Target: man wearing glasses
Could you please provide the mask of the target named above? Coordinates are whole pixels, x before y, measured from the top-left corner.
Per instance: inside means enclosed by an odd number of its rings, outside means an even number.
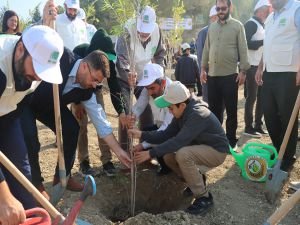
[[[97,103],[96,97],[94,92],[96,87],[102,83],[103,79],[109,76],[109,61],[105,53],[98,50],[92,52],[82,59],[78,59],[71,51],[65,48],[64,53],[60,61],[60,65],[63,77],[63,82],[60,86],[61,112],[62,131],[65,162],[67,176],[69,177],[66,189],[73,191],[82,191],[83,187],[80,183],[76,182],[71,176],[71,171],[74,163],[79,131],[79,126],[77,121],[70,110],[67,105],[71,103],[81,103],[84,107],[88,115],[95,127],[98,135],[102,138],[125,166],[130,167],[130,162],[129,155],[120,147],[112,132],[112,128],[101,105]],[[24,110],[22,121],[23,129],[28,150],[29,157],[33,173],[32,176],[33,183],[45,197],[49,198],[44,188],[39,164],[38,155],[40,148],[35,121],[37,119],[55,132],[55,123],[52,91],[52,87],[46,83],[42,83],[33,96],[30,107]],[[53,186],[59,182],[58,169],[56,171],[53,182]]]
[[[247,45],[243,23],[231,17],[230,12],[232,3],[231,0],[216,0],[216,8],[219,20],[216,22],[212,23],[209,29],[202,57],[201,74],[200,78],[202,83],[207,83],[208,87],[208,103],[211,110],[214,113],[221,123],[223,123],[223,105],[225,105],[227,115],[226,128],[226,135],[231,146],[235,148],[237,141],[236,135],[237,125],[237,112],[238,90],[238,86],[244,83],[246,75],[245,75],[250,66],[248,62],[247,49]],[[208,69],[208,73],[207,75],[206,69]]]

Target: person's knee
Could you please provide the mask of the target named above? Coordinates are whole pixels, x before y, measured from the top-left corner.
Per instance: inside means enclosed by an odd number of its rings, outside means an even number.
[[[182,148],[176,152],[176,161],[177,161],[179,165],[183,163],[185,163],[191,161],[191,157],[188,150],[187,151],[187,147],[184,147]]]

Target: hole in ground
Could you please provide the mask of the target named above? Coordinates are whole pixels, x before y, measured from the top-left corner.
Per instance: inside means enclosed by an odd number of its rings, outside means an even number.
[[[137,176],[137,182],[135,208],[135,215],[144,212],[155,214],[178,210],[183,210],[191,203],[191,198],[183,197],[182,192],[185,186],[183,182],[174,174],[171,174],[163,176],[156,176],[156,170],[152,168],[153,169],[138,169]],[[130,174],[120,174],[113,178],[101,177],[99,181],[97,178],[97,194],[93,199],[95,205],[104,216],[113,222],[123,221],[132,216],[130,212]]]

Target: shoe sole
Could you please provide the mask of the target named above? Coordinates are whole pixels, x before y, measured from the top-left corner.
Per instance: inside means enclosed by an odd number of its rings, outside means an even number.
[[[116,173],[110,173],[106,171],[103,171],[106,176],[108,177],[112,177],[116,176]]]
[[[207,214],[207,213],[211,211],[214,205],[215,204],[213,204],[209,206],[206,210],[199,213],[193,212],[191,212],[187,210],[185,210],[185,212],[190,214],[195,215],[203,216]]]
[[[260,138],[263,136],[261,134],[259,135],[250,134],[245,132],[243,133],[246,137],[247,136],[255,138]]]

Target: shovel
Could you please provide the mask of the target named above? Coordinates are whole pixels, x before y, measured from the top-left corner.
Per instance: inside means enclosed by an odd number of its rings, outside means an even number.
[[[286,148],[295,120],[298,115],[298,112],[300,104],[300,92],[298,92],[298,94],[292,113],[291,117],[289,121],[287,129],[285,133],[283,141],[281,145],[277,160],[277,162],[274,167],[275,168],[269,168],[267,174],[267,178],[265,190],[265,196],[268,202],[273,204],[278,196],[282,188],[288,177],[288,173],[280,169],[282,161],[283,156],[285,152]]]
[[[76,202],[66,219],[46,198],[33,186],[33,185],[14,165],[0,150],[0,162],[19,182],[25,187],[27,191],[31,193],[33,196],[51,216],[54,220],[53,225],[73,225],[81,207],[83,204],[83,201],[89,196],[95,195],[96,191],[96,185],[93,177],[89,176],[86,178],[84,190],[81,195],[80,199],[82,203],[79,208],[78,205],[80,205]],[[77,219],[76,222],[77,225],[92,225],[80,219]]]
[[[279,223],[288,213],[296,204],[300,199],[300,190],[299,190],[296,192],[277,209],[268,219],[267,222],[264,223],[264,225],[275,225]]]
[[[59,174],[60,182],[57,184],[53,186],[52,193],[50,198],[50,202],[54,205],[56,205],[59,201],[63,195],[66,188],[67,182],[68,177],[66,175],[65,162],[64,158],[64,154],[62,140],[62,132],[61,119],[60,108],[59,89],[58,84],[53,84],[53,98],[54,102],[55,124],[57,141],[58,155]],[[50,27],[55,30],[55,21],[51,21]]]

